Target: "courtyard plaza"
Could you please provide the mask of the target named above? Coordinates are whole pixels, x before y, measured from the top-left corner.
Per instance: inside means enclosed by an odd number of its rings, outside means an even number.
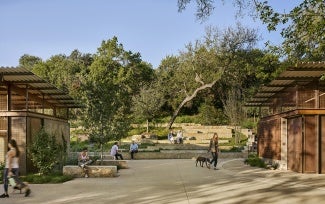
[[[11,198],[1,199],[1,204],[14,204],[18,203],[31,204],[109,204],[170,204],[174,203],[185,204],[206,204],[213,203],[238,204],[271,203],[293,203],[297,204],[301,203],[305,204],[312,203],[325,203],[325,175],[319,174],[301,174],[288,171],[270,170],[253,167],[244,164],[243,159],[220,159],[216,170],[195,166],[195,159],[163,159],[159,160],[128,160],[129,169],[120,169],[117,177],[111,178],[79,178],[60,184],[30,184],[32,191],[31,196],[26,198],[18,192],[12,193],[12,189],[9,190]]]

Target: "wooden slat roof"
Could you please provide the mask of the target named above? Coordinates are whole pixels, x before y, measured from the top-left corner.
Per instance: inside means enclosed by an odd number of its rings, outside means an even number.
[[[44,99],[47,103],[51,104],[56,107],[75,108],[81,107],[81,105],[65,92],[57,88],[53,85],[42,79],[33,73],[24,68],[4,67],[0,67],[0,84],[6,83],[10,83],[19,88],[24,89],[28,88],[28,93],[34,96],[38,96],[41,102]]]
[[[277,77],[272,81],[268,84],[261,87],[257,93],[249,101],[245,103],[245,106],[266,106],[270,105],[269,103],[270,99],[276,94],[280,92],[289,87],[293,87],[297,84],[307,84],[313,81],[318,80],[325,74],[325,62],[303,62],[293,66],[289,67]]]

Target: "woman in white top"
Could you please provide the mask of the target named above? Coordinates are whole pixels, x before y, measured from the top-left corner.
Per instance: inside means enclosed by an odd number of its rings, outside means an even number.
[[[4,170],[3,176],[4,188],[4,192],[0,197],[1,198],[9,198],[8,191],[8,185],[9,179],[7,178],[13,177],[15,181],[16,185],[17,186],[13,186],[14,188],[19,189],[24,189],[25,191],[25,197],[29,196],[29,195],[31,191],[28,186],[19,179],[19,158],[20,152],[18,148],[17,144],[15,140],[11,139],[8,144],[9,150],[6,155],[5,169]]]

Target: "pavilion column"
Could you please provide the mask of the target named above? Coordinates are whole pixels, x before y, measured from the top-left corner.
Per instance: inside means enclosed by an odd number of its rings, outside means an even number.
[[[320,108],[319,91],[319,89],[317,89],[314,91],[315,99],[315,108],[318,109]]]
[[[11,96],[12,92],[11,90],[12,88],[11,83],[8,83],[7,88],[7,110],[8,112],[11,111],[12,107],[11,106],[12,102],[12,98]],[[7,118],[7,136],[8,142],[11,138],[11,118],[9,115]]]
[[[26,85],[26,94],[25,98],[26,96],[25,104],[26,102],[25,107],[26,111],[28,111],[28,103],[29,99],[28,90],[28,85]]]
[[[299,97],[299,87],[297,84],[295,87],[295,97],[296,109],[300,108],[299,107],[299,103],[298,105],[299,101],[298,99]]]

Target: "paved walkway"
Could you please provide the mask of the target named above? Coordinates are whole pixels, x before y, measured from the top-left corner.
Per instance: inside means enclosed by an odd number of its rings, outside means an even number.
[[[243,164],[243,160],[237,159],[220,160],[218,166],[218,170],[210,170],[206,168],[199,167],[195,167],[195,160],[189,160],[177,159],[173,160],[135,160],[129,161],[129,169],[120,170],[119,177],[113,178],[80,178],[61,184],[35,184],[31,185],[32,193],[30,197],[25,198],[22,194],[14,193],[10,194],[10,198],[0,200],[0,204],[14,204],[18,203],[31,204],[132,204],[199,204],[220,203],[235,204],[294,203],[298,204],[319,203],[325,203],[325,175],[303,174],[254,168]]]

